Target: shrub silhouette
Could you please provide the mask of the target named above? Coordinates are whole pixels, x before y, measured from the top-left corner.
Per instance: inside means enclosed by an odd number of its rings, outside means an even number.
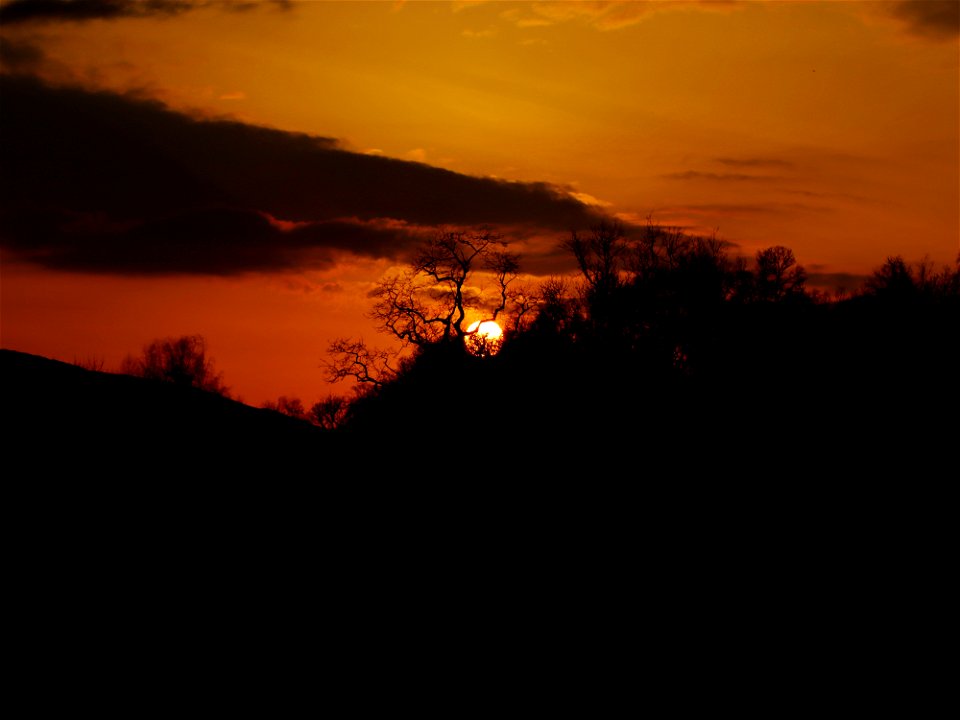
[[[228,396],[230,391],[223,383],[222,374],[215,371],[213,360],[207,356],[205,339],[199,335],[190,335],[176,338],[157,339],[145,346],[140,357],[127,356],[122,363],[121,372],[135,376],[169,382],[177,385],[195,387],[202,390]]]

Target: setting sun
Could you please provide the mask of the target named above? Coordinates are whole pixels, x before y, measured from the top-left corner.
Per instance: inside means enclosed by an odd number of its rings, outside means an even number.
[[[503,338],[502,328],[494,321],[476,321],[468,327],[466,343],[468,350],[476,356],[488,356],[497,354],[502,346]]]

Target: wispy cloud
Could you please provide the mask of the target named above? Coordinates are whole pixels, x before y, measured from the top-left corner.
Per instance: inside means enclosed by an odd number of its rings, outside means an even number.
[[[804,197],[827,200],[846,200],[861,203],[876,204],[880,202],[860,195],[838,192],[814,191],[795,189],[787,189],[782,192],[794,195],[799,195]]]
[[[740,168],[790,168],[794,167],[794,163],[785,160],[774,158],[748,157],[740,158],[723,157],[714,159],[718,163],[726,166]]]
[[[492,26],[481,30],[465,29],[461,33],[464,37],[481,39],[494,37],[497,33],[497,28]]]
[[[488,4],[489,0],[454,0],[450,5],[454,13],[459,12],[481,6],[482,5]]]
[[[514,23],[519,27],[533,27],[580,21],[602,31],[616,30],[640,23],[656,13],[697,10],[729,12],[742,4],[732,0],[689,0],[685,2],[671,2],[667,0],[584,0],[579,2],[545,1],[530,3],[504,11],[500,16]]]
[[[597,198],[587,193],[581,192],[570,192],[570,195],[583,204],[599,207],[611,207],[612,203]]]
[[[799,212],[808,213],[814,213],[831,212],[830,208],[802,203],[724,203],[690,204],[669,206],[657,209],[655,214],[659,215],[703,217],[728,217],[764,215],[780,215]]]
[[[771,182],[783,180],[779,176],[757,175],[739,173],[719,173],[695,171],[685,171],[683,172],[668,173],[661,176],[665,179],[687,181],[699,181],[703,180],[717,182]]]

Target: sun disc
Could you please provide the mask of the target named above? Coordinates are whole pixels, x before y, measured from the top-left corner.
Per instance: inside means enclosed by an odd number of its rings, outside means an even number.
[[[467,347],[473,355],[482,356],[495,355],[500,349],[503,339],[503,330],[495,321],[476,321],[467,328],[468,335],[466,341]]]
[[[477,335],[491,339],[496,339],[501,337],[503,333],[501,327],[494,321],[476,321],[468,327],[468,333],[474,333]]]

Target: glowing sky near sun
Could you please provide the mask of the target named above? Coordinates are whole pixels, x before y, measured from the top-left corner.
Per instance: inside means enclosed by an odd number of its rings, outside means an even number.
[[[16,17],[9,1],[0,3],[4,73],[36,76],[49,86],[130,93],[195,117],[220,117],[328,138],[354,153],[423,163],[469,176],[551,184],[594,210],[637,223],[651,218],[700,232],[717,232],[747,255],[772,244],[790,245],[816,281],[850,286],[891,254],[950,263],[960,246],[960,84],[957,3],[792,2],[468,3],[405,2],[185,3],[179,12],[141,12],[118,0],[119,12],[101,18]],[[327,342],[337,335],[376,337],[364,315],[370,283],[399,259],[386,252],[354,253],[343,243],[313,266],[244,267],[242,271],[145,273],[103,265],[54,269],[26,261],[3,245],[2,346],[66,359],[102,356],[109,367],[156,336],[203,333],[228,385],[254,404],[286,393],[311,402],[330,391],[319,368]],[[530,270],[545,273],[566,269],[545,248],[564,239],[563,227],[546,227],[539,209],[525,227],[523,241],[541,255]],[[291,217],[308,203],[300,197],[283,218],[251,200],[245,211],[268,213],[271,223],[345,220],[343,216]],[[401,211],[379,209],[366,217],[352,205],[348,220],[381,228]],[[431,226],[422,213],[398,218],[419,229]],[[390,193],[371,179],[371,193]]]

